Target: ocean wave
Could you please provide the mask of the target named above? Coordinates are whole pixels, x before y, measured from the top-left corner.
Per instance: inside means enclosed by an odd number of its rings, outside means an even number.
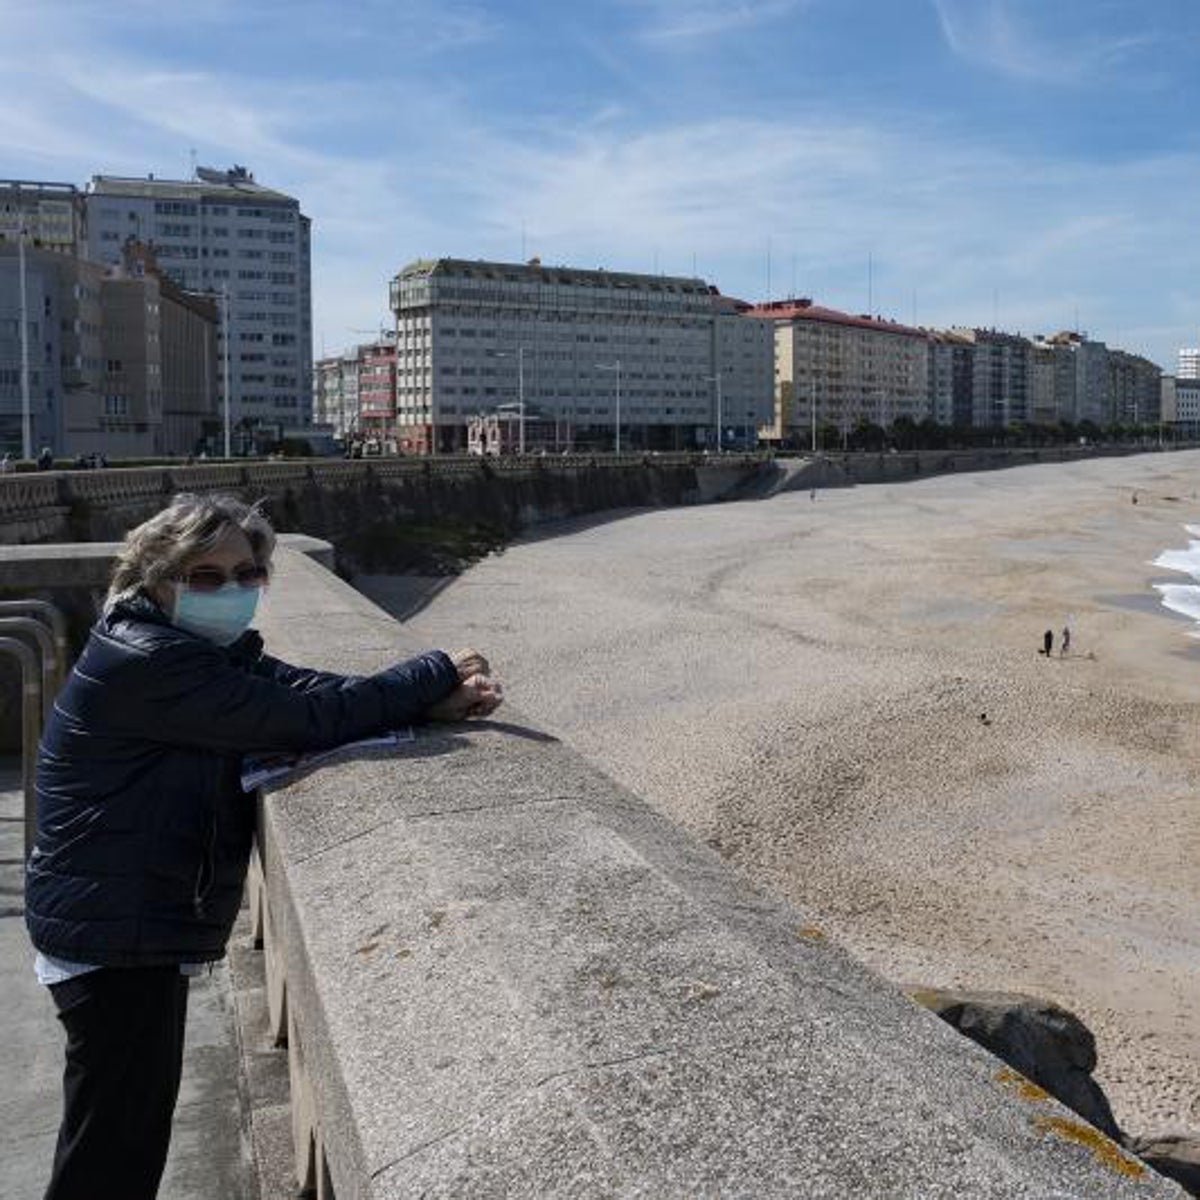
[[[1162,605],[1169,610],[1200,623],[1200,587],[1195,584],[1173,583],[1153,583],[1153,587],[1160,593]],[[1186,549],[1166,549],[1150,565],[1166,570],[1186,575],[1200,583],[1200,540],[1190,540]],[[1184,525],[1186,532],[1194,538],[1200,538],[1200,526]],[[1200,636],[1200,630],[1192,632],[1192,636]]]

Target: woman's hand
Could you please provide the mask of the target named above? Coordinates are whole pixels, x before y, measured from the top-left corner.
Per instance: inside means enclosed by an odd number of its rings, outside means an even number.
[[[454,651],[450,657],[456,668],[460,683],[468,680],[473,676],[490,676],[490,665],[485,657],[479,651],[469,648]]]
[[[502,703],[503,690],[500,682],[481,674],[475,674],[463,681],[453,692],[427,710],[425,715],[432,720],[455,722],[488,715]]]

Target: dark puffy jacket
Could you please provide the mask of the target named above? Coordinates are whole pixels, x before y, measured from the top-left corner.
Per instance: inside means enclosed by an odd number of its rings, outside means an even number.
[[[26,919],[32,940],[40,951],[67,960],[113,966],[212,961],[221,957],[240,902],[254,824],[254,802],[240,787],[241,760],[247,752],[317,750],[405,725],[457,686],[457,673],[448,656],[437,650],[368,677],[348,677],[294,668],[262,653],[262,639],[252,630],[227,649],[175,627],[147,597],[118,603],[97,623],[60,696],[42,739],[37,762],[37,833],[27,872]]]

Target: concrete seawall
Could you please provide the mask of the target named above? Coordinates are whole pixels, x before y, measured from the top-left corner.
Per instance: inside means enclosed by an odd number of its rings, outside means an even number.
[[[762,458],[729,454],[718,460],[696,455],[624,456],[507,459],[394,459],[228,464],[0,476],[0,542],[7,544],[118,539],[126,530],[161,509],[171,495],[181,491],[229,490],[251,501],[267,500],[276,528],[331,538],[341,556],[369,553],[372,532],[381,534],[377,552],[387,555],[386,528],[401,523],[419,527],[452,521],[489,526],[501,537],[540,522],[611,509],[707,502],[717,499],[765,467]]]

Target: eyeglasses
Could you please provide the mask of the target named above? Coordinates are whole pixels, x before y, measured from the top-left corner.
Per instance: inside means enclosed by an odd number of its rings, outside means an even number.
[[[179,581],[192,591],[202,593],[209,593],[217,591],[227,583],[232,582],[243,588],[251,588],[262,587],[268,582],[269,574],[267,567],[259,565],[238,567],[229,575],[215,567],[199,567],[179,577]]]

